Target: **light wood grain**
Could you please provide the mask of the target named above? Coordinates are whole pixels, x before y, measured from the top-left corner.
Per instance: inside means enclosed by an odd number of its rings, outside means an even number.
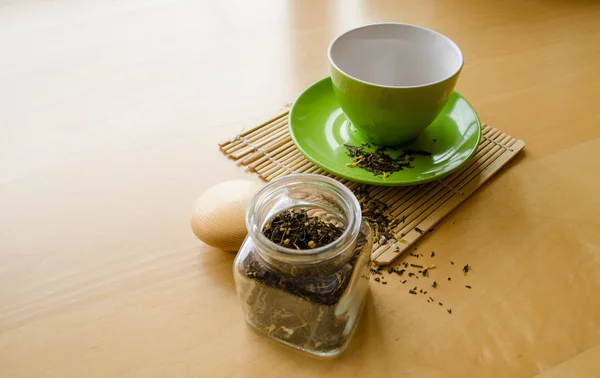
[[[598,194],[600,163],[600,48],[600,2],[589,0],[477,1],[473,0],[287,1],[180,0],[82,1],[23,1],[0,2],[0,373],[0,377],[247,377],[382,376],[417,377],[529,377],[548,370],[600,344],[600,274],[600,202]],[[527,141],[527,152],[502,175],[492,179],[418,243],[418,251],[435,251],[433,278],[441,280],[433,298],[452,308],[453,313],[407,293],[408,286],[393,278],[386,286],[374,283],[362,322],[348,351],[334,362],[315,361],[257,335],[245,326],[231,275],[232,255],[199,243],[188,225],[194,200],[208,187],[225,179],[254,178],[220,154],[217,143],[279,111],[283,103],[293,100],[305,87],[327,75],[326,47],[335,36],[354,26],[375,21],[402,21],[431,27],[451,37],[463,50],[466,64],[456,89],[472,103],[482,119],[509,135]],[[466,262],[474,267],[467,277],[458,271]]]
[[[567,377],[590,378],[595,378],[600,376],[600,349],[600,344],[598,346],[591,348],[560,364],[536,376],[536,378],[558,378]]]

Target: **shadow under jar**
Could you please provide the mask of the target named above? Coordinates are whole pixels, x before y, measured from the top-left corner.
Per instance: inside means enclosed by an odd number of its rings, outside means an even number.
[[[338,356],[346,347],[358,322],[368,291],[370,260],[373,238],[371,229],[367,222],[362,220],[359,202],[349,189],[335,180],[319,175],[290,175],[268,184],[256,194],[249,204],[246,215],[248,235],[234,261],[234,279],[247,323],[260,332],[282,343],[322,357]],[[342,230],[339,237],[329,244],[306,249],[287,248],[273,242],[263,234],[263,230],[277,216],[290,211],[304,214],[335,226]],[[303,236],[288,235],[291,241]]]

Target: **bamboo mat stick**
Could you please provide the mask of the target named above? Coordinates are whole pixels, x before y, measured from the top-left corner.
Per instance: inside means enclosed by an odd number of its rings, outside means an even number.
[[[272,157],[277,160],[279,163],[284,164],[292,158],[299,153],[295,147],[291,145],[291,149],[285,150],[290,152],[285,153],[279,153],[276,155]],[[262,171],[269,170],[267,169],[271,168],[272,163],[271,161],[267,159],[266,161],[260,164],[256,167],[257,170]]]
[[[286,164],[291,166],[295,165],[299,163],[305,163],[308,161],[304,157],[300,152],[296,150],[296,151],[283,159],[281,160]]]
[[[279,149],[279,148],[284,147],[291,142],[291,137],[287,133],[284,138],[271,142],[266,145],[260,150],[254,152],[246,156],[245,158],[238,161],[238,165],[244,165],[246,166],[256,161],[262,157],[273,153]]]
[[[297,150],[295,150],[285,157],[280,160],[278,160],[281,166],[267,166],[261,170],[261,173],[266,176],[269,176],[280,170],[284,166],[289,168],[289,170],[295,172],[296,170],[292,168],[297,161],[300,154]]]
[[[286,165],[290,166],[293,171],[297,173],[303,173],[305,169],[313,165],[310,161],[306,160],[299,152],[296,152],[293,157],[293,158],[287,161]]]
[[[391,198],[399,198],[408,199],[410,198],[409,193],[415,193],[420,191],[422,187],[420,186],[412,186],[406,187],[396,188],[384,194],[380,200],[388,204],[388,212],[392,210],[395,202]]]
[[[272,181],[284,176],[288,175],[291,172],[287,172],[286,170],[281,170],[274,173],[267,177],[266,176],[267,181]]]
[[[267,129],[262,129],[258,130],[254,133],[247,136],[236,136],[236,139],[232,141],[228,146],[220,147],[223,152],[230,155],[237,150],[246,146],[250,143],[260,140],[265,136],[269,134],[270,131],[277,129],[278,124],[270,124]],[[281,121],[285,124],[285,120]]]
[[[412,187],[408,193],[398,193],[387,201],[396,204],[390,207],[390,211],[394,217],[400,216],[412,202],[414,202],[416,196],[420,194],[424,195],[425,194],[437,186],[441,184],[437,181],[414,187]],[[479,150],[474,157],[467,165],[464,169],[469,167],[477,163],[479,157],[483,156],[486,152],[487,142],[483,150]],[[446,180],[451,180],[461,174],[462,170],[459,170],[449,176]]]
[[[234,141],[228,145],[222,148],[222,150],[229,154],[233,153],[240,148],[242,148],[247,145],[248,142],[254,142],[259,140],[264,137],[269,135],[272,131],[278,130],[287,125],[287,117],[284,117],[276,122],[269,124],[262,128],[248,135],[244,136],[240,135],[235,137],[237,138]]]
[[[296,171],[290,168],[289,170],[283,169],[279,169],[273,172],[268,175],[265,175],[265,179],[268,181],[272,181],[279,177],[292,173],[296,173]]]
[[[285,139],[289,135],[285,129],[279,130],[274,130],[267,135],[260,139],[250,141],[246,140],[245,143],[245,147],[239,148],[229,154],[236,160],[252,152],[261,148],[268,143],[274,141],[281,139]]]
[[[410,201],[399,201],[395,196],[393,200],[402,204],[392,213],[397,217],[405,221],[399,225],[394,229],[395,233],[401,235],[405,234],[412,228],[416,227],[415,220],[419,220],[423,212],[427,210],[425,205],[431,202],[431,200],[442,193],[447,193],[457,191],[451,186],[456,184],[455,182],[451,182],[450,186],[446,187],[435,181],[434,183],[430,184],[426,190],[422,190],[417,196],[412,196]]]
[[[403,219],[405,224],[406,219],[406,214],[404,214],[405,210],[413,203],[418,200],[421,196],[425,195],[429,190],[438,184],[434,182],[420,186],[409,187],[404,191],[400,191],[393,194],[393,196],[388,199],[387,202],[390,203],[388,210],[392,217]]]
[[[292,145],[287,147],[286,149],[279,152],[270,156],[265,156],[264,159],[261,159],[252,165],[252,168],[257,171],[261,171],[267,169],[269,165],[273,165],[271,159],[279,162],[282,158],[288,155],[296,152],[296,148]]]
[[[274,145],[279,146],[283,145],[285,143],[291,143],[291,138],[287,130],[283,129],[275,130],[259,139],[255,140],[244,140],[243,142],[244,148],[240,144],[235,151],[229,151],[229,155],[235,159],[239,159],[243,157],[250,157],[248,156],[261,154],[258,157],[262,156],[270,152],[266,149]]]
[[[269,155],[262,155],[262,153],[260,158],[248,163],[247,168],[254,169],[264,163],[269,161],[269,157],[276,160],[278,156],[286,154],[292,152],[296,147],[292,144],[293,145],[288,144],[284,144],[270,153]]]
[[[244,137],[249,136],[255,132],[272,123],[276,122],[282,118],[285,117],[289,114],[289,109],[284,109],[272,118],[268,119],[268,120],[240,133],[239,136]],[[220,147],[223,148],[237,141],[235,137],[232,139],[219,144]]]
[[[262,174],[263,173],[268,170],[275,169],[279,167],[280,168],[286,165],[278,159],[277,156],[267,156],[267,160],[264,162],[256,166],[252,165],[252,169],[257,172]],[[288,153],[294,153],[293,149],[292,151]]]
[[[410,220],[402,230],[401,235],[405,233],[404,240],[407,240],[407,237],[414,242],[422,235],[428,231],[418,227],[423,220],[427,218],[427,216],[435,210],[436,199],[448,197],[456,195],[450,190],[441,186],[441,190],[437,196],[432,197],[434,201],[424,201],[423,203],[425,206],[418,212],[415,211]],[[376,249],[372,256],[376,258],[383,252],[389,248],[389,246],[385,246]]]
[[[352,191],[356,189],[357,187],[361,185],[360,183],[352,182],[348,180],[345,180],[345,182],[341,182],[345,185]]]
[[[302,173],[309,174],[314,174],[320,170],[322,170],[317,166],[311,166],[313,167],[309,167],[305,172]]]
[[[377,187],[372,187],[370,191],[369,190],[369,195],[372,199],[373,198],[379,195],[380,192],[386,191],[393,188],[391,188],[382,186],[375,186]]]
[[[468,177],[459,184],[457,185],[459,189],[466,185],[466,184],[483,171],[503,154],[508,153],[504,149],[497,145],[492,151],[493,153],[488,156],[484,160],[482,164],[478,168],[478,169],[471,172],[467,171]],[[510,146],[514,145],[517,141],[508,136],[500,142],[505,145]]]
[[[283,172],[292,173],[297,173],[298,163],[295,163],[295,159],[288,160],[281,163],[283,167],[280,166],[276,167],[267,167],[262,173],[265,178],[270,181],[279,173]],[[294,152],[295,155],[298,152]]]
[[[292,152],[285,156],[281,156],[279,159],[282,163],[288,164],[290,165],[300,160],[306,160],[303,156],[300,151],[295,148]]]
[[[246,147],[239,149],[231,154],[232,158],[239,161],[239,160],[248,156],[255,151],[259,151],[263,153],[263,155],[269,155],[263,148],[270,143],[277,143],[280,141],[287,139],[288,135],[286,131],[283,130],[279,132],[276,132],[265,138],[259,141],[253,142],[248,142]]]
[[[289,106],[286,106],[280,110],[276,115],[257,125],[246,130],[243,130],[239,135],[245,137],[266,126],[277,121],[283,117],[289,116],[290,108]],[[220,146],[224,146],[236,139],[234,138],[230,140],[219,144]]]
[[[452,184],[459,190],[482,171],[490,164],[501,155],[506,152],[499,146],[493,145],[489,152],[479,160],[477,165],[475,165],[464,171],[464,173]],[[508,136],[501,140],[502,143],[510,145],[514,144],[515,140]]]
[[[310,167],[314,166],[314,164],[308,160],[302,159],[303,160],[298,160],[293,167],[294,172],[303,173]]]
[[[413,197],[412,201],[405,204],[406,208],[402,211],[403,227],[397,226],[394,231],[398,233],[407,233],[407,231],[415,226],[414,222],[418,219],[423,210],[422,206],[428,203],[428,201],[442,191],[448,191],[450,190],[441,185],[437,184],[428,191],[424,191]]]
[[[313,164],[311,162],[304,159],[298,159],[291,163],[290,164],[291,168],[293,172],[301,173],[307,168]]]
[[[445,186],[439,182],[435,181],[424,186],[423,188],[408,199],[404,201],[399,201],[399,198],[395,197],[391,200],[400,205],[392,210],[392,215],[396,217],[403,216],[401,217],[406,217],[409,222],[414,218],[414,211],[419,208],[414,205],[423,202],[423,198],[427,200],[431,198],[441,191]],[[461,175],[464,175],[465,170],[460,170],[447,179],[448,183],[446,185],[453,189],[455,180],[460,179]],[[475,166],[479,163],[479,159],[473,159],[466,169]],[[485,149],[478,153],[481,157],[485,154],[487,150]]]
[[[278,166],[272,167],[269,166],[259,172],[259,173],[265,180],[270,181],[270,177],[281,171],[291,173],[296,173],[288,166],[284,164],[286,163],[279,163],[282,165]]]
[[[386,204],[387,206],[387,211],[389,214],[389,210],[392,204],[394,204],[389,201],[389,197],[390,198],[401,193],[403,193],[409,190],[411,188],[407,187],[390,187],[390,190],[386,190],[379,192],[377,196],[375,196],[376,199]]]

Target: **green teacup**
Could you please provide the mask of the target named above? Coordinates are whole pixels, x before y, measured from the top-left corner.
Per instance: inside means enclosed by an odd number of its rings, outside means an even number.
[[[397,23],[380,23],[360,27],[346,32],[332,42],[328,51],[332,80],[336,96],[341,108],[358,131],[362,133],[366,139],[381,145],[395,145],[405,143],[417,138],[426,127],[433,122],[446,103],[455,86],[463,65],[463,55],[458,46],[448,38],[439,33],[419,26]]]

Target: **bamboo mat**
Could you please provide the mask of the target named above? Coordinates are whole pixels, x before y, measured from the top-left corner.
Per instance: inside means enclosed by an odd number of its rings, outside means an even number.
[[[383,265],[389,264],[415,243],[441,220],[486,182],[524,148],[525,143],[510,136],[495,128],[482,124],[482,137],[476,155],[459,170],[440,180],[415,186],[397,187],[367,185],[370,197],[385,202],[391,215],[399,219],[405,219],[394,230],[396,234],[403,236],[401,241],[380,245],[376,243],[373,249],[372,259],[375,263]],[[267,182],[292,173],[306,173],[321,174],[337,179],[352,190],[361,184],[337,177],[324,171],[306,159],[295,146],[291,139],[288,129],[289,106],[285,107],[281,112],[271,119],[239,134],[235,138],[219,144],[220,150],[226,155]]]

